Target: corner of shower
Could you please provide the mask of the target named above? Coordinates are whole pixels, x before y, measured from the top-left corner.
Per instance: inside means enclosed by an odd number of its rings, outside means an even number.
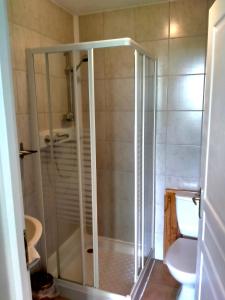
[[[155,119],[156,77],[155,61],[141,46],[129,39],[108,40],[27,50],[29,93],[33,117],[33,142],[39,151],[38,174],[37,183],[40,189],[40,198],[42,202],[45,244],[44,263],[48,272],[53,275],[62,294],[70,299],[85,299],[85,294],[91,295],[92,299],[139,299],[153,265],[154,233]]]

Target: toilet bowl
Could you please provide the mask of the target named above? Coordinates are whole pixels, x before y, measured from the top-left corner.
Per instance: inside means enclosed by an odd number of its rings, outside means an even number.
[[[195,290],[196,272],[196,268],[197,246],[197,240],[185,238],[179,238],[172,244],[167,253],[165,259],[165,263],[166,263],[171,274],[177,281],[181,283],[181,288],[178,295],[178,300],[190,300],[194,299]]]
[[[164,262],[166,263],[171,274],[177,281],[181,283],[181,288],[178,295],[177,299],[182,300],[194,300],[195,296],[196,267],[197,251],[198,222],[199,221],[198,216],[199,203],[193,202],[192,197],[194,196],[192,192],[176,192],[176,213],[177,217],[178,225],[180,232],[183,237],[177,239],[169,248],[166,254]]]

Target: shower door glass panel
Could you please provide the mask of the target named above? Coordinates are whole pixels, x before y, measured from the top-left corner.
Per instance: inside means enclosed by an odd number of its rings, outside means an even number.
[[[127,296],[130,292],[134,282],[134,192],[133,188],[134,184],[134,50],[127,47],[117,47],[118,48],[95,49],[95,102],[97,137],[96,135],[97,151],[97,175],[98,215],[98,229],[99,267],[99,276],[100,288],[107,291]],[[105,56],[105,60],[101,59]]]
[[[143,176],[142,172],[143,168],[143,162],[142,158],[143,144],[143,55],[136,51],[136,99],[135,116],[136,120],[135,121],[135,134],[136,138],[135,147],[135,173],[136,179],[135,184],[136,204],[136,208],[135,212],[136,216],[136,270],[136,277],[140,274],[143,265],[142,261],[143,241],[143,230],[142,226],[143,216],[143,205],[142,201],[143,193]]]
[[[90,204],[90,153],[89,121],[82,103],[81,66],[81,54],[77,52],[76,56],[71,52],[63,53],[51,53],[41,56],[37,54],[37,61],[34,66],[42,64],[39,69],[40,75],[36,70],[35,75],[37,105],[42,174],[42,179],[45,220],[47,255],[47,263],[48,271],[56,277],[80,283],[92,285],[91,280],[88,281],[86,274],[90,274],[92,270],[86,270],[85,249],[91,238],[91,225],[89,226],[91,217],[89,204]],[[81,106],[75,105],[78,100]],[[80,110],[77,115],[76,109]],[[79,116],[79,123],[76,117]],[[82,53],[85,57],[87,53]]]
[[[154,93],[155,89],[154,74],[154,61],[151,60],[146,56],[136,51],[135,58],[135,78],[136,82],[135,87],[136,102],[135,113],[135,207],[135,214],[136,220],[135,224],[136,228],[136,239],[135,243],[136,249],[135,262],[136,260],[135,275],[135,280],[137,280],[146,263],[147,258],[152,258],[153,239],[154,217],[153,213],[154,207],[154,148],[155,144],[154,140],[155,136],[154,109]]]
[[[146,56],[144,61],[145,67],[145,75],[144,89],[145,93],[143,113],[144,122],[143,135],[144,139],[143,148],[143,163],[144,161],[143,184],[144,189],[143,192],[143,240],[144,238],[143,246],[143,255],[144,265],[150,253],[153,248],[153,239],[154,217],[153,213],[154,207],[154,162],[155,132],[155,122],[154,103],[155,81],[155,64],[153,60],[147,57]]]
[[[94,243],[93,234],[93,227],[92,194],[92,177],[91,170],[92,172],[91,151],[91,123],[90,119],[89,86],[89,80],[88,69],[89,67],[88,54],[85,50],[80,53],[80,66],[77,70],[77,81],[80,87],[80,110],[77,117],[82,116],[81,129],[82,158],[83,187],[83,208],[84,244],[84,263],[85,285],[93,287],[94,285],[94,252],[93,241]]]

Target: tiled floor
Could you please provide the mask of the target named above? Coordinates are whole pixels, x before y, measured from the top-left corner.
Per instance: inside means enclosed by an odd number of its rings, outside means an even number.
[[[179,284],[170,274],[166,265],[165,265],[160,261],[156,261],[150,278],[149,283],[148,283],[144,294],[142,298],[142,300],[175,300],[176,298],[177,292],[179,288]],[[69,300],[61,297],[58,297],[54,300]]]
[[[145,292],[142,298],[142,300],[175,300],[179,286],[179,284],[170,274],[166,265],[165,265],[160,261],[156,261],[148,284],[147,285]]]

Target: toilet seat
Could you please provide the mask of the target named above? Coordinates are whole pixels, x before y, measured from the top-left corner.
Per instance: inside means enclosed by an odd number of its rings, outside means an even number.
[[[196,278],[196,268],[197,246],[197,240],[190,239],[184,238],[179,238],[172,244],[168,250],[165,258],[165,262],[170,270],[172,271],[173,275],[179,282],[187,284],[192,284],[195,282]]]

